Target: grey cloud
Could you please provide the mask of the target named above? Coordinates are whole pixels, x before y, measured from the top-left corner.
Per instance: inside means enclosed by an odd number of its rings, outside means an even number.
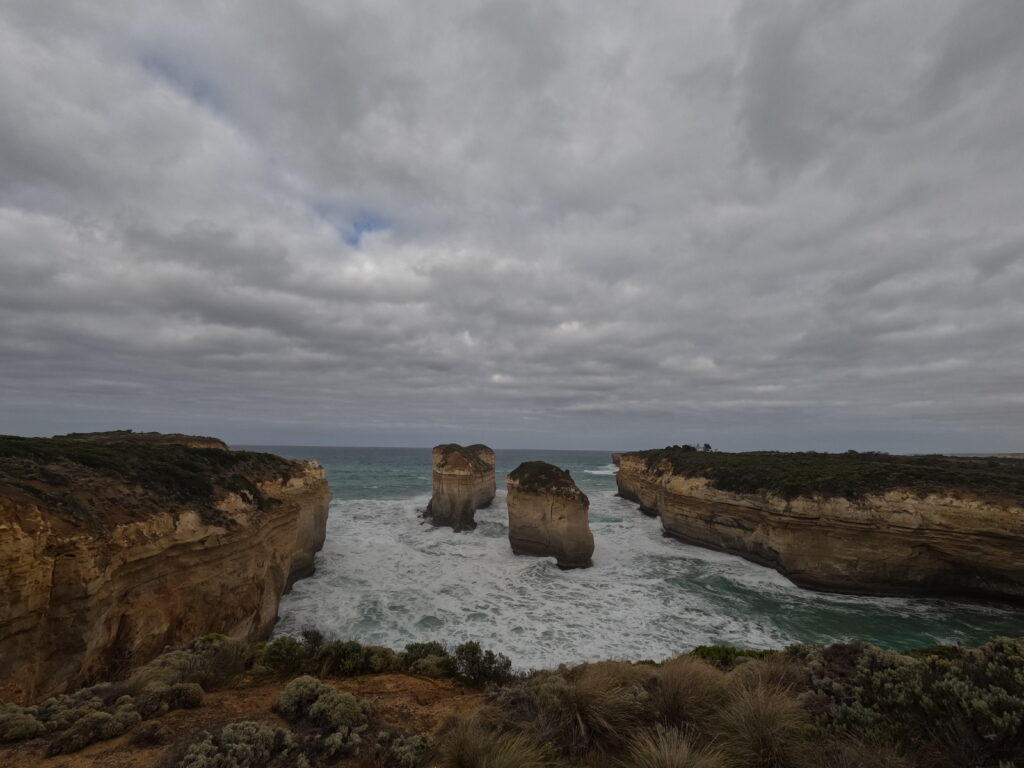
[[[726,447],[1019,450],[1024,372],[1023,151],[1022,24],[1018,3],[941,0],[759,3],[385,2],[336,4],[66,3],[59,13],[43,4],[17,1],[0,12],[0,431],[28,433],[127,427],[219,433],[236,442],[428,444],[461,436],[503,445],[640,447],[692,440]]]

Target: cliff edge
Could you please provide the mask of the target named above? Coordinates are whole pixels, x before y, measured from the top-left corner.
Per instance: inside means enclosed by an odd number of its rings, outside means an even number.
[[[515,555],[555,556],[559,567],[564,569],[590,567],[594,548],[594,539],[589,527],[589,499],[575,484],[569,472],[542,461],[523,462],[507,476],[509,523],[509,540]]]
[[[936,456],[909,457],[880,454],[752,453],[736,454],[704,452],[679,447],[622,454],[617,479],[619,495],[638,503],[644,512],[660,515],[665,533],[686,542],[736,554],[779,571],[800,586],[824,591],[879,595],[939,595],[1024,601],[1024,462],[1013,459],[970,459]]]
[[[312,572],[314,554],[323,546],[330,493],[323,470],[316,462],[286,460],[273,455],[231,450],[212,438],[116,432],[41,438],[0,437],[0,640],[0,699],[33,701],[150,660],[169,645],[180,645],[204,633],[217,632],[245,641],[265,637],[274,626],[280,597],[294,580]]]
[[[467,446],[455,444],[442,444],[433,448],[432,496],[424,514],[434,525],[451,527],[456,531],[472,530],[476,527],[474,510],[489,507],[496,493],[495,469],[496,463],[495,451],[481,443]]]

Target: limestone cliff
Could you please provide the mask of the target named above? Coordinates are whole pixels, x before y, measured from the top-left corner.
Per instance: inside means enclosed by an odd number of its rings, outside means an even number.
[[[424,515],[435,525],[452,527],[456,531],[472,530],[476,527],[474,510],[489,507],[496,493],[495,470],[495,452],[485,445],[477,444],[465,447],[455,444],[437,445],[433,450],[433,493]]]
[[[75,435],[52,439],[0,438],[0,612],[0,698],[30,702],[152,659],[166,646],[185,643],[204,633],[219,632],[236,638],[255,639],[266,636],[274,624],[281,595],[295,579],[312,572],[314,554],[323,546],[330,494],[322,467],[314,462],[290,461],[271,455],[228,450],[223,444],[121,433]]]
[[[514,553],[518,555],[555,556],[558,566],[566,569],[589,567],[594,550],[594,539],[589,527],[589,499],[576,485],[568,472],[548,463],[538,462],[523,462],[506,477],[509,516],[509,538]]]
[[[805,588],[847,593],[889,595],[943,595],[1024,600],[1024,506],[1017,494],[1024,476],[1024,465],[999,467],[951,463],[942,456],[930,461],[895,456],[888,464],[872,455],[855,466],[857,455],[851,457],[805,454],[753,456],[745,466],[740,460],[694,455],[688,463],[677,454],[660,457],[656,451],[622,455],[617,480],[620,496],[637,502],[646,513],[660,514],[665,533],[687,542],[732,553],[774,568]],[[808,473],[818,471],[811,483]]]

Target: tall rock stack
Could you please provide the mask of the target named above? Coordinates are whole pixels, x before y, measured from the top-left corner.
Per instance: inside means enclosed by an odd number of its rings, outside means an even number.
[[[476,509],[489,507],[496,493],[495,470],[495,452],[485,445],[477,444],[465,447],[457,444],[443,444],[433,448],[433,493],[424,515],[435,525],[451,527],[456,531],[472,530],[477,526],[474,517]]]
[[[589,498],[574,484],[569,472],[547,462],[523,462],[507,476],[510,544],[516,555],[555,556],[559,567],[564,569],[590,567],[594,548],[594,539],[589,527]]]

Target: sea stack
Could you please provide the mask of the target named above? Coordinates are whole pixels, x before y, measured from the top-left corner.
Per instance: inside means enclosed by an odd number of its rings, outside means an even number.
[[[523,462],[507,476],[510,544],[515,555],[554,556],[559,567],[565,569],[590,567],[594,548],[594,539],[589,527],[589,499],[575,484],[569,472],[546,462]]]
[[[463,446],[454,443],[435,446],[433,450],[433,493],[424,515],[435,525],[451,527],[456,531],[467,531],[475,528],[474,510],[489,507],[496,493],[495,471],[495,451],[482,444]]]

